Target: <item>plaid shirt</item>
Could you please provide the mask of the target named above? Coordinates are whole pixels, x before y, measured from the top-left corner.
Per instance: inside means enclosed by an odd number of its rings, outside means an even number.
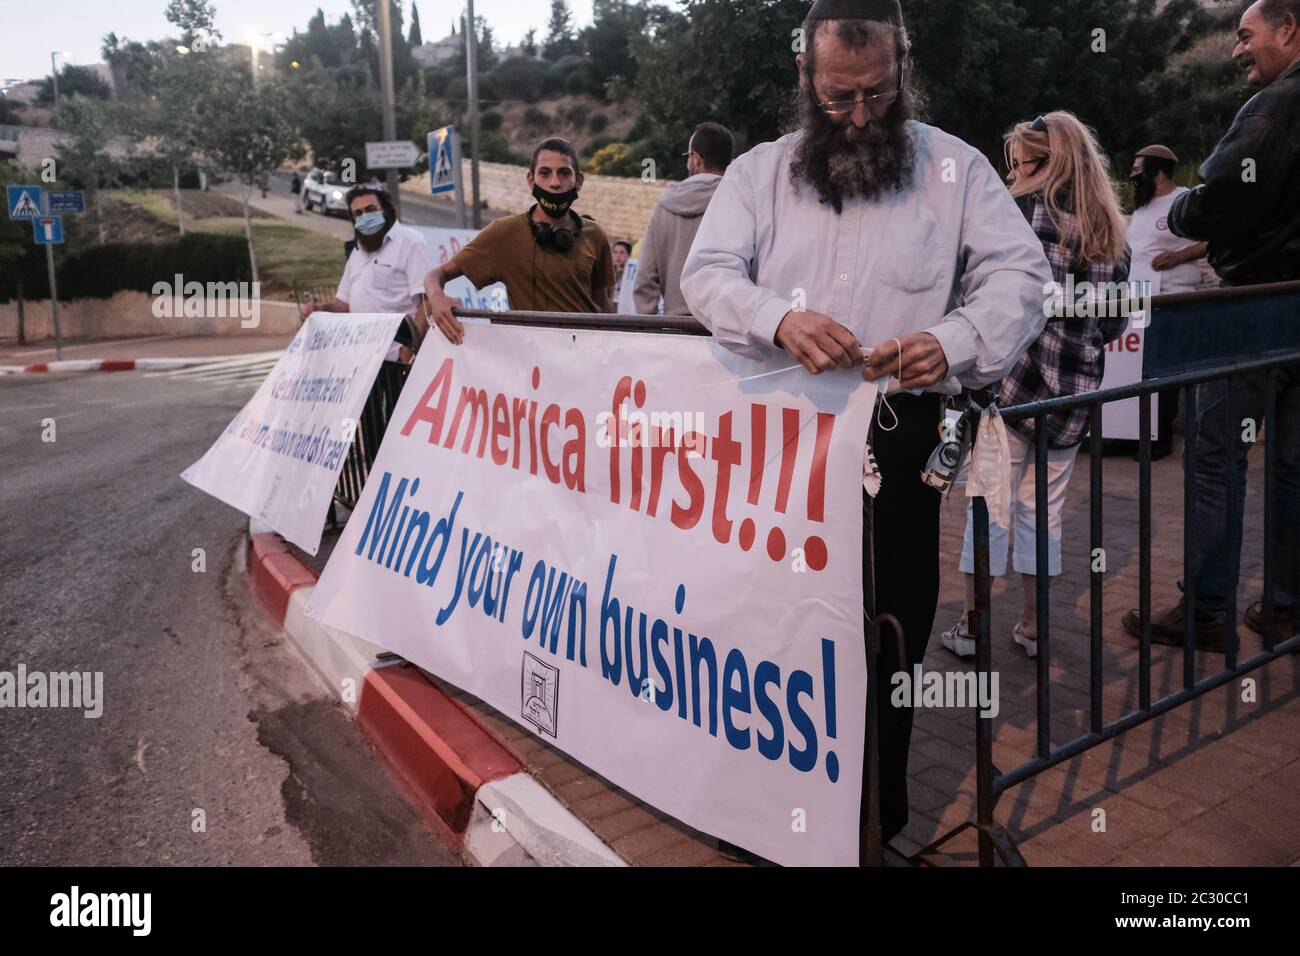
[[[1022,354],[1000,386],[999,406],[1006,407],[1098,390],[1103,376],[1106,344],[1123,333],[1129,318],[1122,316],[1049,320],[1035,342]],[[1127,281],[1131,251],[1126,247],[1120,262],[1098,262],[1084,267],[1075,260],[1073,236],[1077,234],[1077,218],[1071,213],[1064,213],[1059,223],[1052,220],[1041,196],[1027,197],[1031,209],[1026,214],[1035,233],[1041,240],[1055,281],[1065,287],[1071,273],[1076,286],[1085,281],[1096,284]],[[1049,448],[1062,449],[1078,445],[1087,429],[1089,412],[1086,406],[1046,416]],[[1031,443],[1035,437],[1034,418],[1008,425]]]

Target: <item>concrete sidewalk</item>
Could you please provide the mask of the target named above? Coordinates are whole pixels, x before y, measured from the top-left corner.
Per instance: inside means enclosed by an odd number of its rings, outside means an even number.
[[[1252,673],[1253,696],[1236,681],[1030,780],[1005,794],[995,814],[1031,865],[1144,865],[1149,866],[1284,865],[1300,859],[1300,656],[1284,658]],[[465,712],[586,829],[632,866],[728,866],[714,840],[647,806],[474,697],[421,672],[422,679]],[[1088,619],[1090,574],[1088,456],[1079,455],[1064,516],[1064,571],[1051,592],[1051,741],[1056,747],[1088,731]],[[909,774],[911,820],[891,844],[896,864],[975,814],[974,710],[923,709],[917,715]],[[1105,620],[1102,669],[1105,723],[1137,707],[1137,644],[1121,631],[1118,617],[1137,602],[1137,464],[1126,457],[1104,460]],[[994,761],[1003,773],[1035,756],[1036,666],[1010,640],[1010,625],[1019,618],[1019,580],[994,585],[994,669],[999,674],[1000,708],[995,725]],[[1153,599],[1157,609],[1172,600],[1182,561],[1182,462],[1177,454],[1153,465]],[[941,546],[943,577],[940,606],[923,669],[940,672],[973,670],[944,649],[936,636],[961,613],[964,582],[955,567],[966,515],[960,486],[944,505]],[[1240,610],[1260,593],[1262,568],[1262,507],[1258,493],[1247,499]],[[1182,687],[1182,651],[1156,646],[1152,650],[1153,701]],[[943,847],[949,863],[976,864],[974,833],[968,831]],[[327,531],[319,556],[296,555],[299,562],[322,569],[338,533]],[[1198,677],[1222,668],[1223,655],[1199,655]],[[1241,659],[1261,649],[1259,637],[1242,627]],[[1262,487],[1262,451],[1256,451],[1249,479],[1252,490]]]
[[[99,340],[68,340],[63,347],[64,359],[73,360],[93,359],[118,360],[157,358],[203,358],[246,354],[283,349],[293,336],[271,336],[241,333],[221,336],[187,336],[167,335]],[[12,339],[0,341],[0,365],[22,366],[53,361],[55,356],[54,342],[45,340],[19,345]]]

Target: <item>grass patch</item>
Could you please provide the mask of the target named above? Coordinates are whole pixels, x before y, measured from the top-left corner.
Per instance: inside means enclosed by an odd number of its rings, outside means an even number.
[[[173,204],[155,192],[146,190],[115,190],[103,192],[106,198],[112,198],[138,207],[148,212],[164,223],[175,227],[177,222],[176,210]]]
[[[281,220],[252,220],[252,227],[260,277],[264,294],[277,291],[291,292],[295,279],[302,283],[336,284],[341,278],[345,263],[340,240]],[[196,231],[244,236],[243,219],[225,218],[212,218],[195,221],[191,227]]]
[[[338,284],[345,265],[340,239],[276,218],[255,218],[251,221],[263,294],[292,293],[295,280],[302,284]],[[143,210],[173,229],[177,226],[175,207],[169,198],[156,191],[140,190],[115,190],[104,195]],[[186,215],[186,231],[244,236],[244,222],[242,218],[222,216],[196,218]]]

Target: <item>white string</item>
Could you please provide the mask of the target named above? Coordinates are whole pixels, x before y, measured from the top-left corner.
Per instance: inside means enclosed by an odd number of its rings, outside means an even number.
[[[800,363],[771,371],[743,377],[727,379],[710,383],[703,383],[700,387],[709,387],[720,386],[755,380],[770,376],[782,374],[804,368]]]
[[[889,403],[884,389],[882,388],[879,406],[877,412],[877,424],[881,431],[891,432],[899,426],[900,421],[895,411]],[[902,349],[900,339],[893,339],[898,348],[899,371],[897,377],[901,388],[903,374]],[[888,410],[894,423],[887,427],[880,418],[881,409]]]

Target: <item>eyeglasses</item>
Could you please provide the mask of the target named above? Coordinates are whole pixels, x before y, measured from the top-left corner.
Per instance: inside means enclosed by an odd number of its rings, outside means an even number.
[[[859,101],[863,102],[870,112],[877,106],[887,107],[893,104],[901,93],[901,88],[871,95],[865,95],[851,99],[845,99],[819,102],[819,107],[828,115],[842,115],[853,111]]]
[[[1036,132],[1046,134],[1049,132],[1047,123],[1043,115],[1039,115],[1030,125],[1030,130]]]
[[[1035,175],[1040,167],[1046,160],[1042,158],[1027,160],[1023,163],[1013,159],[1010,164],[1011,169],[1018,172],[1023,167],[1034,166],[1033,170],[1028,173],[1028,175]]]

